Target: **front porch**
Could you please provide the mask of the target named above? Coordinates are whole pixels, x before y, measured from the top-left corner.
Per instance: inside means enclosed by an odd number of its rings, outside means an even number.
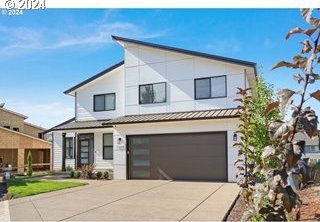
[[[94,164],[96,170],[113,170],[113,128],[111,127],[102,126],[102,121],[91,121],[75,122],[74,120],[70,122],[60,126],[55,127],[53,130],[53,144],[54,148],[53,159],[53,170],[58,171],[65,171],[68,169],[78,169],[85,164]]]

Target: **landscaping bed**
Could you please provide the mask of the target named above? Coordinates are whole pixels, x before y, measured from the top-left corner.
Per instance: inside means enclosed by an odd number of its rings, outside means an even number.
[[[320,221],[320,185],[312,185],[307,188],[300,191],[298,191],[298,193],[302,201],[301,212],[300,220],[307,221]]]
[[[320,186],[319,184],[317,185],[313,185],[309,186],[306,188],[297,192],[301,198],[302,204],[300,213],[301,213],[300,217],[300,221],[320,221]],[[243,214],[246,209],[245,199],[241,196],[239,196],[230,212],[229,213],[226,220],[229,221],[240,221]]]
[[[246,204],[244,199],[243,196],[239,196],[236,201],[228,215],[226,219],[226,221],[241,221],[241,218],[246,208]]]

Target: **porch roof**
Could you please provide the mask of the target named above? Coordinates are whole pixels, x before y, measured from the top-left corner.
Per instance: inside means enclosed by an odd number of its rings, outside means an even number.
[[[101,124],[109,120],[103,120],[85,121],[76,121],[75,118],[72,118],[72,119],[65,121],[65,122],[54,127],[49,130],[48,131],[48,132],[58,130],[65,130],[80,129],[84,129],[101,128],[106,128],[111,127],[113,126],[109,126],[103,125]]]
[[[179,121],[194,120],[216,119],[233,118],[238,118],[240,115],[240,108],[230,108],[228,109],[216,109],[212,110],[194,111],[181,112],[161,113],[154,114],[136,115],[131,115],[119,117],[105,122],[101,125],[109,126],[107,125],[112,125],[136,123],[157,122]]]
[[[81,129],[104,128],[108,128],[114,126],[112,125],[127,124],[141,123],[156,122],[183,121],[194,120],[219,119],[234,118],[238,118],[240,115],[240,108],[229,108],[227,109],[219,109],[196,111],[175,112],[167,113],[146,114],[140,115],[129,115],[116,118],[109,120],[80,121],[75,121],[75,118],[66,121],[48,130],[44,133],[57,130],[72,130]]]

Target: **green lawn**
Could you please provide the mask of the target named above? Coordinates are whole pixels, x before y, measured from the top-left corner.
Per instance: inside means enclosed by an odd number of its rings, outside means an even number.
[[[14,179],[11,179],[7,181],[8,185],[8,189],[9,195],[12,198],[18,198],[44,193],[60,190],[79,186],[85,185],[88,183],[78,182],[61,181],[47,180],[33,180],[29,178],[18,178]]]

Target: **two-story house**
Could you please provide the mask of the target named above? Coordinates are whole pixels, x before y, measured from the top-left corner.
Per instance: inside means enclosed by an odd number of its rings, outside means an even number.
[[[318,136],[311,138],[305,134],[299,133],[296,134],[295,139],[298,140],[304,140],[305,142],[304,157],[309,159],[310,162],[319,162],[320,160],[320,131],[318,131]]]
[[[70,166],[77,168],[84,164],[95,164],[96,169],[113,169],[114,179],[157,179],[192,180],[235,181],[235,171],[234,162],[237,152],[232,143],[238,140],[237,127],[239,114],[238,103],[234,101],[238,87],[244,88],[251,87],[254,92],[256,81],[256,64],[251,62],[139,41],[115,36],[111,37],[124,48],[124,60],[71,88],[64,93],[75,97],[75,117],[51,129],[53,133],[53,167],[57,170]]]

